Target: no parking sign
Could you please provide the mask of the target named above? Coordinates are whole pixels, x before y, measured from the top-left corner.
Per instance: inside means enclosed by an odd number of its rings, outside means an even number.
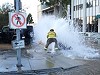
[[[26,13],[20,12],[10,12],[9,15],[9,24],[11,29],[22,29],[26,28]]]

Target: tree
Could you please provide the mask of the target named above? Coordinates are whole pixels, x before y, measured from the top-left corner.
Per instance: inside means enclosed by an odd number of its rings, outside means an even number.
[[[9,24],[9,16],[8,12],[10,12],[11,11],[13,7],[12,4],[6,3],[1,6],[0,7],[0,29],[4,26]]]
[[[29,13],[27,17],[27,24],[35,23],[33,21],[32,15]]]
[[[69,5],[71,0],[40,0],[41,3],[44,4],[48,6],[54,6],[54,11],[55,13],[60,14],[60,16],[64,17],[67,16],[67,5]],[[59,9],[58,7],[59,5]],[[58,10],[60,11],[57,11]]]

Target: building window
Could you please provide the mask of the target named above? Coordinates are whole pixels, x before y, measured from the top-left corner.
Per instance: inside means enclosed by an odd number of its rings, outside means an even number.
[[[86,28],[86,32],[90,32],[91,26],[90,21],[90,17],[87,17],[87,23]]]
[[[76,10],[79,10],[79,5],[76,5]]]
[[[87,2],[86,2],[87,13],[89,14],[87,15],[87,26],[86,26],[86,30],[87,32],[98,32],[98,21],[97,21],[98,19],[95,19],[95,16],[97,14],[98,11],[97,10],[99,9],[96,6],[100,6],[100,0],[87,0]],[[82,11],[83,11],[82,9],[83,9],[83,5],[81,1],[79,1],[76,5],[74,4],[74,11],[77,11],[77,12],[74,12],[75,14],[74,15],[77,15],[78,14],[77,18],[76,18],[76,21],[77,22],[80,28],[81,31],[82,31],[82,26],[84,26],[82,25],[83,24],[83,20],[81,15],[82,15]],[[79,10],[78,12],[77,10]],[[82,11],[81,10],[82,10]],[[80,18],[81,17],[81,18]]]
[[[74,12],[75,10],[75,5],[74,7]]]
[[[93,32],[98,32],[98,19],[95,18],[95,16],[93,16],[92,25],[93,23]]]
[[[99,6],[99,0],[96,0],[96,6]]]
[[[96,6],[96,0],[93,0],[93,6]]]

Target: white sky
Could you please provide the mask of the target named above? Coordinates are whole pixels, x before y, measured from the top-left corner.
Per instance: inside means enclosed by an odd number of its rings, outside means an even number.
[[[22,4],[22,8],[25,9],[27,14],[30,13],[32,14],[33,18],[33,19],[36,23],[37,19],[37,5],[39,4],[38,0],[21,0]],[[14,4],[14,0],[0,0],[0,5],[2,5],[4,3],[10,3]]]

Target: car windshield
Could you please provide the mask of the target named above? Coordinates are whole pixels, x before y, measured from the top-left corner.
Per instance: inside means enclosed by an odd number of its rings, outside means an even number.
[[[3,32],[8,32],[9,30],[9,28],[8,27],[4,27],[3,30]]]

